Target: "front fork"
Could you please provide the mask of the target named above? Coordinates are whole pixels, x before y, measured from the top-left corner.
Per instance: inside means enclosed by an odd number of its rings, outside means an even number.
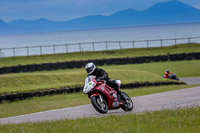
[[[99,96],[100,102],[103,103],[103,99],[100,93],[96,92],[97,93],[93,93],[90,97],[90,98],[94,96]]]
[[[100,101],[102,104],[103,102],[103,100],[101,95],[99,95]]]

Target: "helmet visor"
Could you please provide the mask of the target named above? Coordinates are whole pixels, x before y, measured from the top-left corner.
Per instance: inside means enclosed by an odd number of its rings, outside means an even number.
[[[90,67],[86,68],[87,73],[91,73],[93,71],[94,67],[94,65],[93,65]]]

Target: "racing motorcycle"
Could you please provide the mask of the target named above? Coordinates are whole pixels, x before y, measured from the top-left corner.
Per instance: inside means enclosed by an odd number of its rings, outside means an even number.
[[[178,80],[180,79],[176,77],[178,76],[174,73],[170,75],[169,78],[169,79]],[[164,78],[166,78],[164,74],[163,77]]]
[[[102,80],[103,81],[97,81],[95,76],[87,76],[85,80],[85,85],[83,89],[83,93],[87,94],[90,99],[93,106],[99,113],[103,113],[104,114],[108,112],[108,110],[117,109],[121,108],[122,109],[125,111],[131,111],[133,108],[133,104],[132,100],[125,92],[121,92],[123,96],[123,99],[120,95],[119,96],[115,90],[106,84],[106,81]],[[120,79],[119,81],[118,79],[117,82],[120,88],[121,83]]]

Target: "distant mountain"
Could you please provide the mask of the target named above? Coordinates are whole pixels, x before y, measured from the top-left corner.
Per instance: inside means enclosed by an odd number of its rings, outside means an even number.
[[[7,23],[0,19],[0,34],[13,33],[19,33],[36,32],[59,31],[67,30],[88,29],[106,28],[119,27],[136,26],[153,25],[183,23],[200,22],[200,10],[192,7],[179,1],[175,0],[172,0],[174,1],[158,3],[146,10],[142,11],[137,11],[133,9],[130,9],[117,12],[109,16],[95,15],[97,16],[88,16],[71,20],[69,21],[50,21],[46,19],[42,18],[37,20],[30,21],[32,20],[17,20]]]
[[[7,24],[2,20],[0,19],[0,25]]]

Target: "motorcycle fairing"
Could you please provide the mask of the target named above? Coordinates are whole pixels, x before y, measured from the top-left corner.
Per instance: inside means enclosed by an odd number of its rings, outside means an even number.
[[[108,108],[111,109],[115,109],[120,107],[118,103],[115,103],[118,101],[117,94],[115,90],[106,84],[104,83],[102,84],[97,84],[96,88],[95,86],[96,90],[97,90],[101,93],[105,95],[108,100],[109,98],[108,103]]]

